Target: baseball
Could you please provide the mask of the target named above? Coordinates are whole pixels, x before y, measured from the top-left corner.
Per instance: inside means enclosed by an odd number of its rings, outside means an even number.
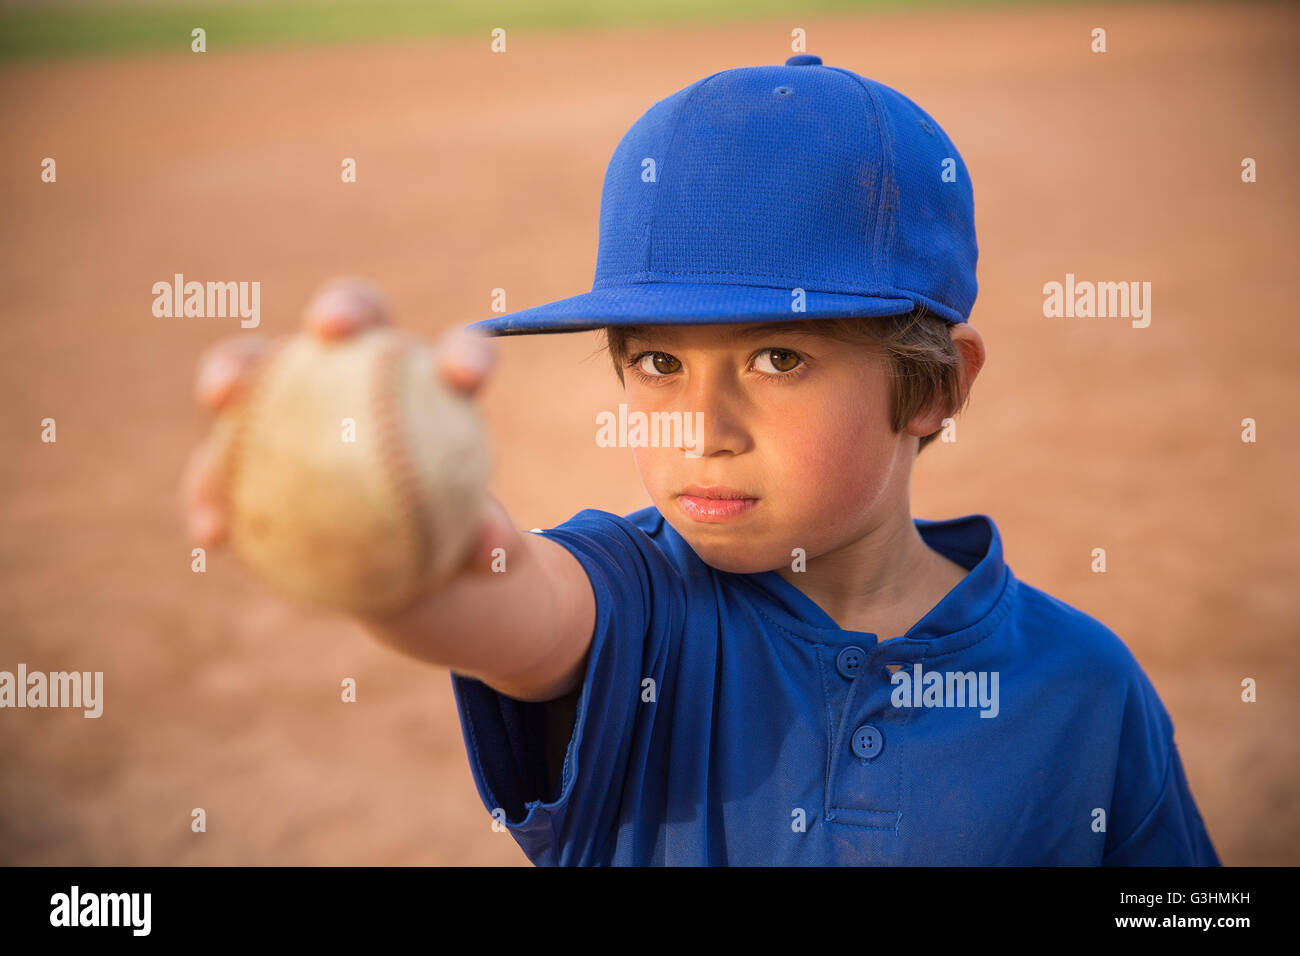
[[[347,612],[381,615],[403,609],[423,592],[444,583],[465,561],[481,524],[490,464],[487,442],[473,401],[443,383],[433,348],[389,328],[375,328],[336,342],[300,333],[275,349],[247,392],[217,417],[231,546],[243,562],[280,593],[311,604]]]

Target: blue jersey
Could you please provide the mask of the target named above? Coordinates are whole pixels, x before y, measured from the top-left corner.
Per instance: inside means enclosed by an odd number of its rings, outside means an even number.
[[[653,506],[623,517],[588,508],[545,534],[574,553],[590,577],[597,609],[593,641],[558,787],[550,787],[546,755],[546,705],[508,699],[475,679],[451,675],[471,769],[482,799],[536,864],[691,865],[1220,865],[1186,781],[1170,718],[1145,674],[1121,639],[1095,619],[1018,580],[1004,562],[998,529],[987,515],[915,523],[926,544],[969,570],[964,579],[904,635],[880,641],[875,634],[845,630],[779,573],[733,574],[708,567]]]

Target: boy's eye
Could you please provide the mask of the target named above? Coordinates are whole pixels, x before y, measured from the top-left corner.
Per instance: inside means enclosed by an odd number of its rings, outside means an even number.
[[[798,367],[802,360],[796,352],[788,350],[773,348],[768,348],[759,353],[759,359],[765,356],[771,356],[767,364],[773,365],[773,373],[787,373]],[[762,364],[760,361],[756,360],[756,364]],[[760,368],[759,371],[767,371]]]
[[[680,369],[680,361],[664,352],[647,352],[638,358],[635,363],[640,370],[651,376],[671,374]]]
[[[754,370],[763,375],[778,379],[793,377],[792,373],[805,363],[799,353],[791,350],[776,348],[765,348],[756,354],[754,361]],[[668,353],[657,351],[648,351],[637,355],[628,366],[645,378],[653,378],[670,376],[681,370],[680,360]]]

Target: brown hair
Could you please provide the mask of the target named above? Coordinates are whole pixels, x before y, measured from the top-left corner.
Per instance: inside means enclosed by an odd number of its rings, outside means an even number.
[[[962,363],[949,331],[949,323],[921,306],[910,313],[880,318],[860,318],[848,317],[807,320],[819,324],[829,337],[842,341],[875,346],[887,360],[891,392],[891,426],[896,434],[914,417],[936,401],[941,402],[949,417],[957,415],[969,400],[969,392],[963,398]],[[624,383],[623,368],[630,358],[626,344],[634,326],[609,326],[602,329],[610,356],[620,383]],[[937,431],[919,439],[918,453],[939,435]]]

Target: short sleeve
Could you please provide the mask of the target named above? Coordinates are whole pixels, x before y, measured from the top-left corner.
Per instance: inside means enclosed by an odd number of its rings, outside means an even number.
[[[1138,828],[1103,859],[1103,866],[1221,866],[1220,861],[1190,791],[1176,745],[1170,741],[1164,786],[1154,805]]]
[[[1125,704],[1108,830],[1108,841],[1101,864],[1109,866],[1221,866],[1189,788],[1174,738],[1173,723],[1149,680],[1134,659],[1132,663],[1131,686]]]
[[[556,528],[541,532],[570,551],[586,571],[596,600],[594,634],[557,794],[550,794],[546,770],[546,706],[508,698],[477,680],[452,672],[452,681],[471,770],[484,805],[504,823],[532,862],[540,866],[603,863],[612,848],[623,786],[636,739],[649,733],[654,710],[640,707],[642,680],[652,676],[661,682],[674,620],[682,620],[684,599],[680,579],[668,558],[639,526],[613,514],[588,508]]]

